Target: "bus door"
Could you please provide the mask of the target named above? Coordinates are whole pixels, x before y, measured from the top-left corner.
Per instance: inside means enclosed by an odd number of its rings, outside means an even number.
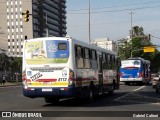
[[[102,87],[103,85],[103,76],[102,63],[102,56],[97,56],[98,65],[98,69],[99,77],[98,75],[99,81],[99,83]]]

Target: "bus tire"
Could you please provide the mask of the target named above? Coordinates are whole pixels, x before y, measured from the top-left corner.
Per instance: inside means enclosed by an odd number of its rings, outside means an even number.
[[[156,93],[159,93],[159,91],[157,87],[156,89]]]
[[[54,97],[44,97],[45,102],[48,103],[57,104],[59,101],[59,99]]]
[[[95,85],[91,84],[89,90],[89,100],[92,101],[93,101],[95,96],[94,93],[94,86]]]
[[[125,85],[129,85],[129,82],[125,82]]]

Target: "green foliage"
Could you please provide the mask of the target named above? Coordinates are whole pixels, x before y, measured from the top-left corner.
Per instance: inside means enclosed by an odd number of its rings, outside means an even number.
[[[11,66],[10,64],[12,72],[17,72],[21,73],[22,69],[22,58],[20,57],[16,58],[14,58],[14,60],[10,62]]]
[[[1,55],[0,53],[0,71],[5,71],[5,70],[13,72],[11,73],[17,72],[21,73],[22,69],[22,58],[19,57],[19,58],[8,57],[6,54],[2,53]]]

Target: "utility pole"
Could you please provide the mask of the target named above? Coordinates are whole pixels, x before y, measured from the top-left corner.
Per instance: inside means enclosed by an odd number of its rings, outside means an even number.
[[[88,9],[89,21],[89,45],[91,43],[91,39],[90,26],[90,0],[88,0],[88,6],[89,4]]]
[[[131,35],[130,33],[131,39],[131,50],[133,49],[133,45],[132,41],[133,35],[132,22],[132,15],[135,13],[131,12],[128,14],[131,14]],[[131,52],[132,55],[132,51]],[[132,57],[132,56],[131,55],[131,57]]]
[[[131,14],[131,41],[133,37],[132,36],[133,33],[132,28],[132,15],[135,13],[131,12],[128,14]]]

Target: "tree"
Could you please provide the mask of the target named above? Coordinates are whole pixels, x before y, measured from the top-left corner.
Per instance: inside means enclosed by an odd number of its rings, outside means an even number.
[[[160,72],[160,61],[159,63],[160,59],[160,52],[158,51],[157,51],[154,53],[153,54],[152,60],[149,61],[151,61],[151,65],[150,68],[152,73],[155,73]]]
[[[153,46],[153,45],[150,40],[143,39],[146,37],[144,36],[142,37],[134,37],[132,40],[132,52],[134,50],[138,50],[134,52],[133,53],[133,57],[145,57],[149,58],[148,57],[146,57],[152,53],[145,53],[143,52],[143,48],[149,46]]]
[[[0,56],[0,71],[10,70],[9,69],[10,65],[9,58],[5,53],[1,53]]]
[[[126,40],[128,39],[121,39],[120,41],[119,39],[118,48],[118,54],[120,59],[125,59],[130,57],[131,48],[131,44]],[[127,51],[127,52],[126,53],[126,51]]]
[[[144,36],[144,31],[143,27],[135,26],[133,28],[133,35],[131,36],[135,37]]]
[[[18,57],[20,58],[14,58],[14,59],[11,63],[12,72],[15,73],[13,72],[17,72],[21,73],[22,71],[22,58]]]
[[[145,35],[143,31],[143,27],[135,26],[133,28],[133,36],[132,40],[129,41],[125,39],[120,40],[122,43],[123,44],[118,47],[118,51],[120,56],[118,56],[122,59],[126,59],[131,57],[131,52],[133,56],[134,57],[144,57],[149,58],[153,55],[149,55],[152,53],[145,53],[143,52],[143,48],[147,46],[153,46],[153,45],[150,40],[149,38],[148,40],[148,35]]]

